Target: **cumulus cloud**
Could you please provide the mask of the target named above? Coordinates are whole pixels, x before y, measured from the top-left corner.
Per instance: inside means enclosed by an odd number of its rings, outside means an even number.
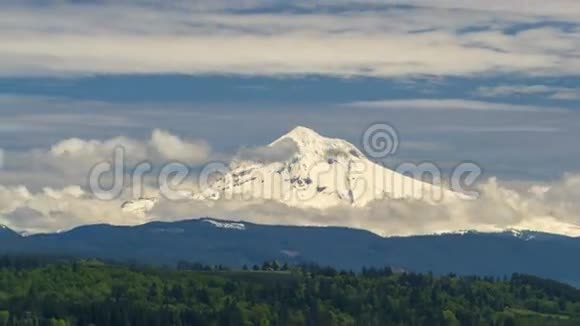
[[[95,164],[106,160],[110,160],[115,150],[119,148],[123,149],[129,160],[134,164],[135,162],[148,160],[157,161],[170,161],[174,160],[189,164],[198,164],[204,162],[208,158],[210,151],[209,146],[204,141],[192,140],[185,140],[166,131],[156,129],[152,133],[149,141],[145,142],[124,137],[118,137],[103,141],[95,140],[86,140],[75,138],[68,139],[55,144],[48,152],[44,152],[43,155],[57,160],[61,163],[66,162]]]
[[[241,7],[230,2],[221,6],[208,3],[167,5],[161,3],[151,6],[107,2],[92,6],[68,4],[44,7],[40,10],[34,7],[4,6],[0,12],[0,42],[7,45],[0,49],[0,75],[35,75],[105,73],[228,73],[257,75],[302,74],[320,74],[338,76],[356,75],[386,77],[424,74],[457,75],[492,72],[519,72],[535,74],[579,74],[580,68],[577,52],[580,43],[575,22],[578,15],[577,4],[563,0],[554,3],[516,6],[516,1],[505,1],[491,5],[478,1],[468,5],[458,2],[441,0],[429,2],[414,1],[415,7],[390,7],[386,10],[352,10],[358,6],[386,4],[381,2],[326,2],[309,5],[304,2],[295,5],[308,8],[305,13],[289,13],[285,10],[262,13],[258,10],[241,13],[233,9],[256,8],[267,6],[264,2],[251,2]],[[571,24],[573,28],[546,27],[541,25],[550,13]],[[511,26],[531,25],[515,32],[505,31]],[[339,14],[329,14],[325,7],[339,8]],[[553,10],[559,7],[567,10]]]
[[[149,140],[141,140],[124,137],[116,137],[104,140],[72,138],[66,139],[52,145],[50,149],[34,149],[23,153],[19,152],[7,154],[6,168],[51,168],[67,172],[75,172],[79,171],[85,173],[87,169],[99,163],[112,161],[116,151],[122,152],[126,163],[130,166],[146,161],[156,164],[177,161],[190,165],[198,165],[208,160],[211,153],[211,148],[205,141],[181,138],[166,131],[156,129],[152,133]]]
[[[104,187],[113,187],[115,181],[123,180],[123,185],[128,184],[134,178],[140,178],[145,185],[157,183],[157,172],[172,163],[177,163],[191,169],[196,168],[208,161],[213,154],[210,146],[203,140],[181,138],[166,131],[155,129],[148,139],[138,139],[126,137],[115,137],[103,140],[74,138],[65,139],[54,144],[49,148],[39,148],[20,151],[6,151],[3,166],[0,170],[0,184],[9,185],[24,185],[28,191],[44,191],[51,188],[45,187],[64,188],[74,184],[86,187],[95,183],[94,179],[98,176],[98,183]],[[135,177],[133,173],[138,171],[143,171],[143,176]],[[107,168],[103,170],[99,167],[107,165]],[[103,171],[98,174],[94,171]],[[139,168],[142,163],[143,167]]]
[[[100,162],[111,160],[116,148],[123,149],[130,160],[145,160],[147,157],[147,151],[146,144],[130,139],[123,137],[119,137],[103,141],[97,140],[87,140],[76,138],[72,138],[64,140],[52,146],[50,150],[46,152],[42,151],[37,151],[32,155],[37,155],[40,163],[44,161],[56,167],[61,167],[68,168],[72,165],[79,164],[83,166],[89,166],[94,165]]]
[[[293,157],[298,151],[298,147],[295,141],[288,139],[284,139],[268,146],[248,147],[242,148],[235,157],[236,160],[266,163],[278,161],[285,161]]]
[[[175,160],[190,164],[198,164],[207,160],[210,153],[209,145],[203,141],[185,140],[168,132],[156,129],[152,134],[151,139],[148,145],[150,149],[156,152],[161,159],[168,160]]]

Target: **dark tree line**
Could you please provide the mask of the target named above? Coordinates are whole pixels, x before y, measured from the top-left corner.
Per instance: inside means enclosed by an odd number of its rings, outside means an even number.
[[[248,325],[580,325],[580,291],[567,285],[533,276],[517,274],[505,279],[475,277],[435,276],[430,274],[396,273],[389,268],[369,268],[357,273],[309,264],[290,266],[274,261],[266,262],[260,266],[247,266],[240,270],[231,270],[223,266],[210,266],[194,263],[180,263],[178,268],[169,268],[105,263],[93,260],[55,259],[27,257],[0,257],[0,326],[29,325]]]

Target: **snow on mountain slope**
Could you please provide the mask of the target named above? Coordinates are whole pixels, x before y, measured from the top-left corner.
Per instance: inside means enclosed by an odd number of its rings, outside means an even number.
[[[573,238],[565,235],[555,234],[538,231],[523,229],[508,228],[506,229],[500,229],[493,231],[464,230],[460,230],[449,232],[445,232],[435,233],[428,235],[483,235],[498,236],[508,238],[515,238],[523,241],[540,240],[544,240],[571,239]]]
[[[209,219],[202,219],[203,222],[208,223],[218,228],[228,229],[237,230],[245,230],[246,228],[245,224],[236,222],[232,222],[220,221]]]
[[[279,201],[294,207],[325,208],[343,205],[363,207],[374,200],[389,199],[414,199],[431,201],[458,197],[455,193],[398,173],[367,159],[363,153],[350,143],[344,140],[324,137],[312,130],[304,127],[298,127],[266,146],[273,150],[289,141],[294,142],[296,150],[288,159],[273,162],[245,160],[236,162],[236,167],[207,186],[204,191],[193,196],[197,200],[246,199],[261,199]]]

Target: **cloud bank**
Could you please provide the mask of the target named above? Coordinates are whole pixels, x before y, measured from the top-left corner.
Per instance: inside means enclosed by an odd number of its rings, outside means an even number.
[[[510,228],[535,230],[576,236],[580,236],[580,216],[578,212],[580,208],[573,198],[577,198],[580,181],[580,175],[570,175],[549,184],[531,184],[521,189],[499,184],[496,179],[492,178],[481,184],[478,189],[482,196],[477,200],[459,200],[434,205],[421,201],[395,200],[383,200],[374,202],[370,206],[360,209],[349,207],[332,208],[327,210],[314,210],[290,208],[282,204],[270,202],[219,202],[210,206],[206,204],[193,202],[161,203],[151,213],[161,219],[165,216],[178,216],[185,218],[199,215],[269,224],[308,225],[335,225],[366,229],[384,236],[440,233],[461,230],[498,231]]]
[[[278,3],[280,10],[261,1],[252,1],[239,5],[228,2],[189,4],[185,1],[170,5],[155,1],[146,3],[104,2],[97,4],[64,4],[43,6],[3,5],[0,9],[0,42],[5,45],[0,50],[0,75],[69,75],[111,73],[123,74],[165,73],[206,74],[289,75],[317,74],[336,76],[360,76],[391,77],[415,75],[466,75],[486,73],[511,72],[540,75],[577,75],[580,71],[580,30],[577,23],[580,12],[576,1],[560,0],[548,4],[525,1],[471,1],[467,4],[459,1],[438,0],[402,2],[361,1],[319,2],[314,5],[304,1],[291,5]]]
[[[203,140],[181,138],[163,130],[156,129],[151,132],[150,139],[142,140],[121,136],[103,140],[91,139],[69,138],[58,142],[47,149],[38,148],[24,151],[6,152],[3,169],[0,169],[0,180],[11,180],[13,185],[20,180],[26,181],[26,185],[35,189],[42,189],[46,185],[65,187],[71,184],[84,186],[88,184],[88,177],[95,166],[102,163],[112,163],[117,159],[122,160],[125,168],[130,169],[141,163],[149,163],[154,168],[170,162],[177,162],[192,167],[198,166],[208,161],[213,154],[210,146]]]
[[[440,233],[461,230],[497,231],[509,228],[526,229],[576,236],[580,236],[580,207],[577,201],[580,182],[580,175],[571,175],[551,184],[533,185],[521,190],[499,185],[494,178],[480,185],[481,198],[470,202],[461,200],[434,205],[419,201],[395,200],[383,200],[375,202],[364,208],[340,207],[321,210],[292,208],[281,203],[258,201],[233,201],[203,202],[187,200],[174,201],[162,200],[146,215],[123,211],[121,207],[123,199],[108,201],[97,200],[76,185],[61,189],[46,188],[33,194],[24,186],[14,187],[0,186],[0,222],[14,229],[35,232],[57,231],[85,224],[106,223],[121,225],[132,225],[155,220],[168,221],[209,216],[220,219],[240,220],[265,224],[341,226],[366,229],[384,236]]]
[[[42,175],[54,173],[43,166],[38,171],[34,171],[34,166],[25,164],[19,168],[42,177],[35,179],[35,186],[27,184],[24,178],[21,184],[0,184],[0,223],[14,229],[29,232],[42,232],[64,230],[80,225],[96,223],[107,223],[121,225],[132,225],[155,220],[173,220],[209,216],[220,219],[229,219],[271,224],[306,225],[333,225],[367,229],[383,236],[437,233],[468,229],[484,231],[496,231],[508,228],[526,229],[580,236],[580,205],[577,200],[580,195],[580,175],[571,174],[553,182],[502,183],[493,178],[481,183],[477,188],[481,195],[479,199],[446,201],[436,204],[415,200],[378,200],[363,208],[346,206],[322,210],[293,208],[273,201],[225,200],[200,202],[187,199],[187,194],[176,200],[164,199],[154,183],[144,183],[145,195],[159,198],[149,212],[122,209],[123,203],[136,198],[129,188],[117,198],[105,201],[97,199],[85,186],[86,168],[90,160],[110,160],[114,147],[121,144],[127,148],[127,155],[136,162],[142,159],[163,163],[167,160],[181,159],[197,165],[210,158],[209,147],[202,141],[183,139],[164,131],[155,130],[149,140],[143,141],[120,137],[102,141],[92,140],[69,139],[56,144],[49,149],[27,152],[22,155],[35,155],[39,161],[47,160],[54,168],[60,167],[70,185],[56,186],[63,183]],[[243,151],[246,158],[255,160],[278,159],[293,150],[291,144],[281,144],[280,148],[259,148],[240,150],[233,158],[239,158],[239,153]],[[198,191],[195,181],[182,184],[184,194]],[[18,173],[12,166],[2,174]]]

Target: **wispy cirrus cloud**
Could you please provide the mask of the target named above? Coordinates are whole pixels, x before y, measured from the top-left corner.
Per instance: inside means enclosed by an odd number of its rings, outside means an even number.
[[[577,51],[580,46],[578,26],[573,18],[576,5],[566,0],[557,0],[570,11],[549,9],[560,6],[535,3],[535,9],[525,6],[518,12],[517,0],[491,4],[476,1],[468,5],[457,1],[414,1],[403,6],[392,6],[385,2],[320,2],[315,5],[299,2],[293,5],[303,11],[285,11],[283,4],[277,2],[278,10],[262,10],[269,5],[261,1],[251,1],[242,6],[224,2],[215,4],[203,2],[193,5],[183,2],[171,5],[153,1],[153,5],[105,2],[91,5],[60,4],[41,7],[15,5],[2,7],[0,13],[0,42],[5,45],[0,50],[0,75],[69,75],[111,73],[153,73],[283,75],[317,74],[346,77],[352,76],[394,77],[426,74],[441,75],[462,75],[505,72],[551,75],[580,73],[580,62]],[[569,24],[564,28],[556,24],[544,24],[549,14]],[[370,6],[378,10],[363,10]]]
[[[405,99],[401,100],[386,100],[358,101],[345,104],[346,107],[373,109],[398,110],[462,110],[485,111],[501,111],[524,112],[562,112],[567,110],[559,108],[548,108],[531,105],[524,105],[496,102],[482,101],[459,99]]]
[[[535,95],[540,95],[551,99],[564,100],[575,100],[580,99],[580,89],[576,88],[542,85],[501,85],[497,86],[483,86],[478,88],[474,93],[476,95],[486,97],[508,97],[514,95],[518,96]]]

